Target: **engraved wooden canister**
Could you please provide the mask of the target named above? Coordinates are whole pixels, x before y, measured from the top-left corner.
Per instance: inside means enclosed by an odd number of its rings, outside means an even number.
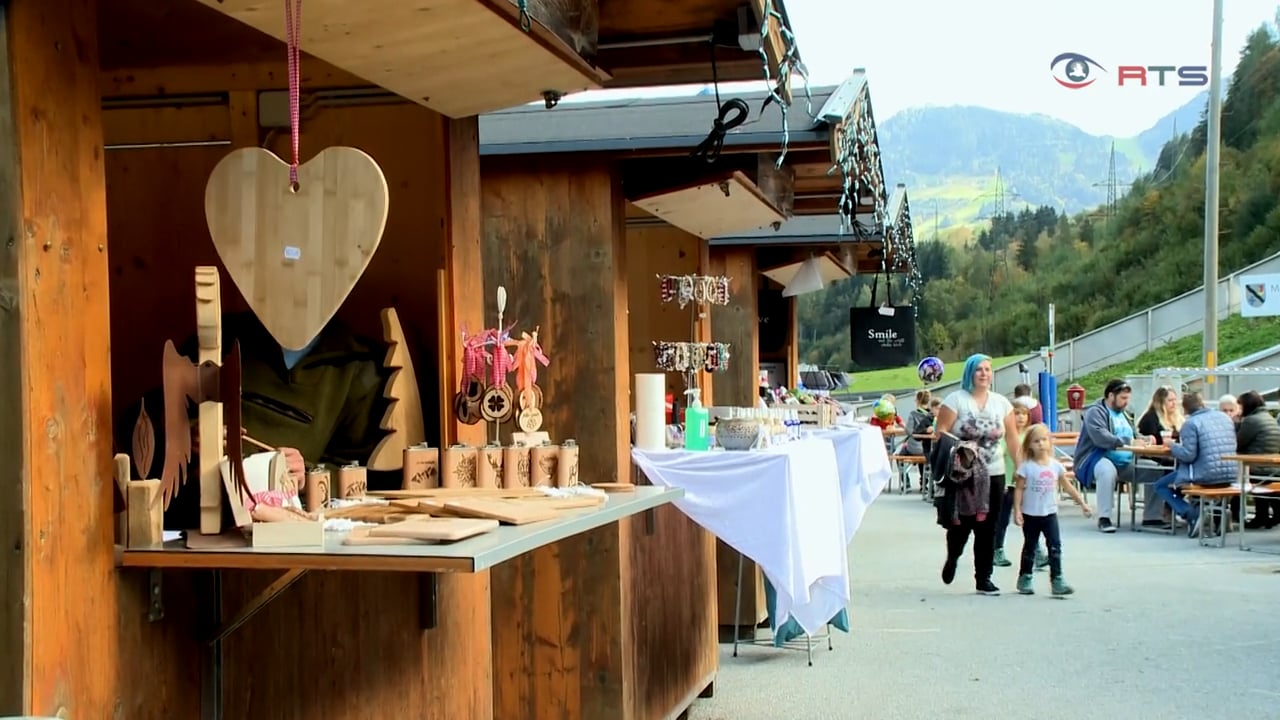
[[[439,487],[440,482],[439,473],[440,456],[438,448],[431,448],[425,443],[405,448],[403,456],[403,473],[402,490],[409,490],[433,489]]]
[[[444,450],[440,481],[441,487],[449,488],[468,487],[474,487],[476,483],[477,463],[480,449],[464,445],[454,445]]]
[[[530,486],[530,449],[521,445],[503,448],[503,487],[508,489]]]
[[[579,449],[574,440],[566,440],[560,449],[555,483],[556,487],[571,487],[579,484]]]
[[[365,497],[367,489],[367,469],[357,464],[351,464],[340,468],[338,472],[338,488],[337,497],[341,499],[360,499]]]
[[[549,487],[554,486],[556,481],[560,447],[556,445],[544,444],[532,448],[530,452],[531,478],[530,485],[535,486],[544,486]]]
[[[306,489],[306,510],[310,512],[316,512],[326,508],[330,499],[331,478],[328,470],[321,468],[314,468],[307,474]]]
[[[496,444],[488,444],[480,450],[479,459],[477,463],[476,487],[492,488],[501,487],[503,478],[503,448]]]

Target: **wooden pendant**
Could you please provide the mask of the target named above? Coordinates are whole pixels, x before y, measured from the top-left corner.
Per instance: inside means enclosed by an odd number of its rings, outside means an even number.
[[[256,147],[234,150],[217,164],[206,185],[205,208],[210,234],[227,271],[252,310],[272,336],[285,348],[300,349],[316,337],[338,310],[366,268],[380,242],[386,223],[389,193],[385,177],[372,156],[351,147],[328,147],[298,168],[298,188],[290,187],[289,165],[268,150]]]

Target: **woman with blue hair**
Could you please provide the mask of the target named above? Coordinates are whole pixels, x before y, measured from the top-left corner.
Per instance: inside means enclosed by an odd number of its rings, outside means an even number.
[[[948,585],[953,581],[959,559],[963,553],[970,534],[974,536],[973,557],[976,592],[987,595],[998,595],[1000,590],[991,582],[994,557],[994,540],[996,523],[1005,495],[1005,452],[1011,452],[1016,465],[1021,464],[1020,449],[1015,442],[1006,450],[1005,438],[1017,438],[1017,431],[1011,401],[992,390],[993,374],[990,357],[983,354],[973,354],[965,362],[960,388],[945,398],[938,414],[937,430],[939,434],[949,433],[964,442],[972,442],[978,447],[990,478],[989,513],[974,515],[961,515],[958,524],[947,527],[947,557],[942,570],[942,581]]]

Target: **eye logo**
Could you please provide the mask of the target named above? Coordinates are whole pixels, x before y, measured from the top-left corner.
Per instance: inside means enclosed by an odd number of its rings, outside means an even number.
[[[1065,52],[1055,57],[1052,61],[1050,67],[1054,80],[1064,87],[1071,89],[1081,89],[1094,83],[1096,79],[1093,70],[1106,71],[1102,66],[1090,58],[1081,54],[1070,52]]]

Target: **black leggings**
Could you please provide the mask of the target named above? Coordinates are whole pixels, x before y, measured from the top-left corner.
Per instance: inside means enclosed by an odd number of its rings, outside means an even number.
[[[947,528],[947,543],[948,559],[957,560],[962,556],[970,534],[974,535],[973,554],[976,583],[990,580],[993,568],[995,532],[1005,495],[1005,479],[1003,475],[991,477],[990,482],[989,511],[981,521],[975,516],[960,516],[959,524]]]

